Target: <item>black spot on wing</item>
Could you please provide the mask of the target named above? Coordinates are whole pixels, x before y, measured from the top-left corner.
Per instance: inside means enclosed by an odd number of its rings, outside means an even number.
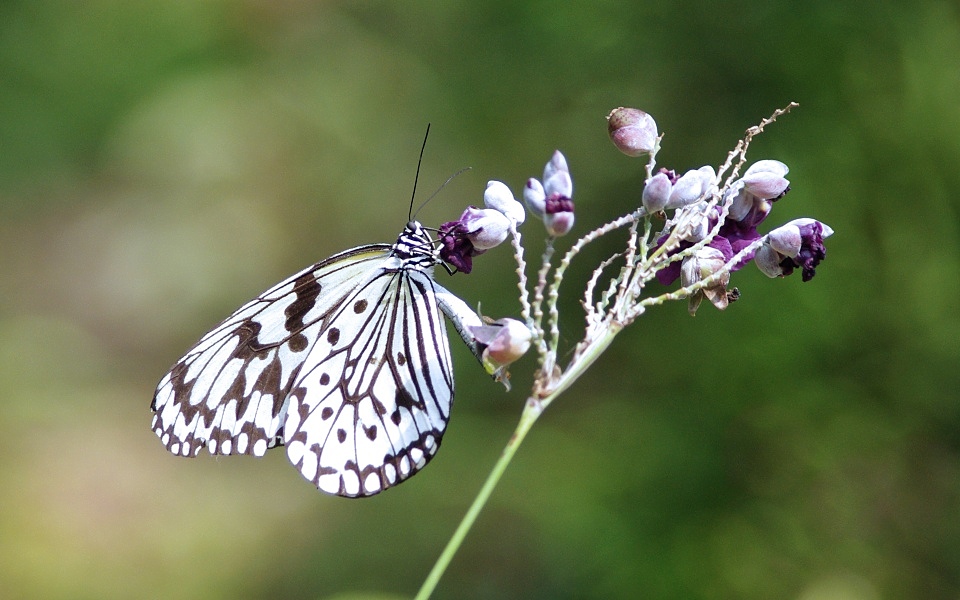
[[[307,348],[309,341],[307,337],[301,333],[297,333],[289,338],[288,343],[290,350],[298,353],[303,351]]]
[[[243,350],[248,348],[253,353],[260,352],[263,348],[258,342],[258,337],[261,331],[262,327],[260,323],[251,319],[245,319],[236,326],[232,333],[239,338],[237,348],[233,355],[238,356]]]
[[[291,332],[298,332],[303,329],[305,324],[303,318],[316,303],[317,298],[323,289],[312,272],[307,272],[296,279],[293,290],[297,298],[285,310],[286,323],[285,328]]]
[[[421,411],[425,411],[426,407],[422,399],[414,398],[402,385],[398,385],[395,396],[395,402],[396,406],[410,410],[415,408]]]
[[[293,291],[297,298],[285,309],[284,314],[286,319],[284,325],[285,329],[292,334],[288,341],[289,347],[293,352],[301,352],[307,348],[309,341],[307,337],[301,333],[305,326],[304,317],[315,305],[322,288],[317,279],[312,272],[307,272],[295,280]]]

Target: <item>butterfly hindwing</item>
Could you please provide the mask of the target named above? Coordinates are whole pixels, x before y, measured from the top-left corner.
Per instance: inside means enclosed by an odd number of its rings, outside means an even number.
[[[429,273],[413,267],[393,273],[388,271],[361,290],[335,314],[311,352],[294,387],[284,433],[288,456],[304,477],[324,491],[346,496],[370,496],[409,477],[429,462],[439,446],[449,416],[453,395],[452,369],[446,332],[435,296],[435,284]],[[352,331],[352,337],[344,344],[342,330]]]

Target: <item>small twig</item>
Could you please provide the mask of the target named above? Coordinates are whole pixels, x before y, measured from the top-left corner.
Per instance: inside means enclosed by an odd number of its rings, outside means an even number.
[[[515,271],[518,277],[517,287],[519,291],[519,300],[521,307],[521,316],[531,330],[535,337],[542,337],[542,333],[534,322],[531,316],[531,307],[529,302],[527,285],[526,270],[526,264],[524,258],[524,250],[522,243],[521,234],[517,231],[515,223],[511,223],[510,228],[511,242],[514,252],[514,256],[517,266]]]
[[[551,265],[552,258],[555,251],[554,242],[554,238],[548,237],[546,241],[541,264],[537,274],[537,283],[534,290],[534,295],[533,306],[534,312],[533,316],[539,331],[543,334],[543,313],[544,291],[547,285],[547,278]]]

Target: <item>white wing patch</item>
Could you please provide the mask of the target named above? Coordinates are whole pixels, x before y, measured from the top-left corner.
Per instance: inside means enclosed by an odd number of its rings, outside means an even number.
[[[205,446],[212,454],[262,454],[276,445],[287,445],[287,455],[303,476],[325,492],[352,497],[373,495],[412,476],[436,454],[449,417],[454,392],[450,352],[437,297],[450,295],[433,281],[432,268],[437,261],[428,235],[413,222],[393,245],[370,245],[346,251],[301,271],[249,302],[204,337],[160,381],[153,400],[153,429],[170,453],[195,457]]]

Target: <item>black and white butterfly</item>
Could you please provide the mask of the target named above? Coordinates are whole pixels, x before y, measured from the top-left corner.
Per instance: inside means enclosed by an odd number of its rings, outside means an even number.
[[[434,266],[443,263],[428,232],[417,222],[410,221],[394,244],[365,245],[341,252],[294,275],[244,305],[204,337],[160,380],[152,402],[152,429],[172,454],[194,457],[205,447],[213,454],[264,454],[268,448],[284,445],[291,463],[321,491],[348,497],[372,496],[418,473],[438,451],[450,414],[454,391],[450,352],[441,312],[446,314],[469,347],[477,353],[466,327],[481,324],[480,318],[461,300],[440,286],[433,278]]]

